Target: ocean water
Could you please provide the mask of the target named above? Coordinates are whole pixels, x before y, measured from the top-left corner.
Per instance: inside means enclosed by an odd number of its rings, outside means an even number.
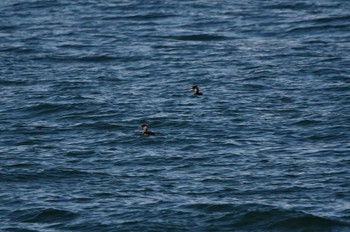
[[[187,0],[180,1],[102,0],[1,0],[0,8],[0,232],[59,231],[315,231],[350,231],[350,0],[278,0],[264,1],[242,0],[235,1]],[[142,136],[141,124],[148,124],[157,135],[150,137]],[[204,95],[196,96],[188,90],[198,84]]]

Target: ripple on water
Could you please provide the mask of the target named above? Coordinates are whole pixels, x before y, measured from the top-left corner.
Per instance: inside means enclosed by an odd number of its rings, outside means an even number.
[[[28,223],[59,223],[66,222],[74,220],[77,216],[77,214],[70,211],[51,208],[44,208],[46,209],[38,208],[29,208],[31,209],[22,210],[18,210],[11,212],[9,216],[13,222]]]

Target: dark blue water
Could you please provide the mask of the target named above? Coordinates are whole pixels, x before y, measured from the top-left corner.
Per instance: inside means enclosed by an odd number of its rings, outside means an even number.
[[[317,0],[227,1],[195,0],[179,1],[102,0],[2,0],[0,7],[0,231],[10,232],[27,231],[329,231],[350,231],[350,0]],[[144,138],[139,127],[147,123],[157,136]],[[194,85],[200,86],[203,96],[195,96],[188,90]]]

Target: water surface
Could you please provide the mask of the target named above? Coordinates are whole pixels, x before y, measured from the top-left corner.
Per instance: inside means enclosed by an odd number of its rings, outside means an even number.
[[[267,1],[143,1],[109,0],[105,1],[31,0],[5,0],[0,3],[0,137],[0,231],[285,231],[350,231],[349,159],[350,139],[350,2],[345,0]],[[154,137],[143,137],[139,127],[148,123],[151,130],[158,134]],[[188,90],[194,85],[199,85],[204,95],[196,97]]]

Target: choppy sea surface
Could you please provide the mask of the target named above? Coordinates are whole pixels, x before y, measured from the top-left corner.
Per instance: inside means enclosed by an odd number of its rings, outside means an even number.
[[[242,0],[235,1],[187,0],[182,1],[100,0],[1,0],[0,8],[0,232],[60,231],[346,231],[350,230],[350,0],[278,0],[264,1]],[[141,136],[141,124],[148,124],[157,136]],[[197,84],[204,95],[196,96],[188,90]]]

